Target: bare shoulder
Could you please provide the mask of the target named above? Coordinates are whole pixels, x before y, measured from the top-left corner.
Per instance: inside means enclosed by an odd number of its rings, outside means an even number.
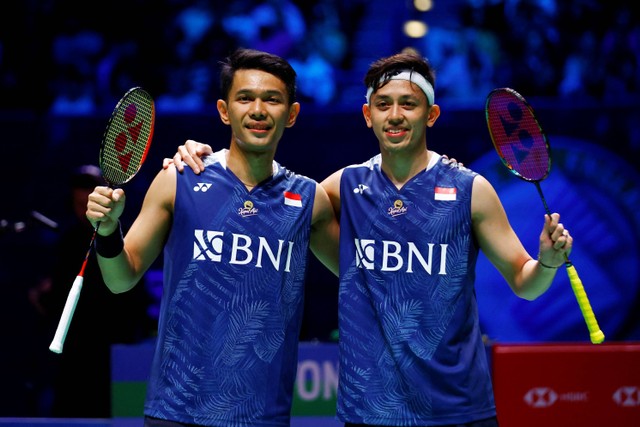
[[[337,219],[337,215],[339,211],[334,204],[334,200],[330,196],[325,190],[322,185],[318,184],[317,185],[312,217],[312,230],[322,230],[333,239],[337,239],[334,233],[337,235],[339,226]]]
[[[483,216],[503,210],[501,202],[495,189],[491,183],[484,177],[478,174],[474,177],[472,193],[472,215],[477,218],[478,215]]]
[[[324,211],[332,209],[329,196],[326,190],[322,184],[316,182],[315,189],[314,207],[313,212],[314,217],[318,215],[324,215]]]
[[[322,181],[321,184],[327,192],[330,194],[339,192],[340,181],[344,168],[343,168],[334,172]]]
[[[481,191],[493,190],[493,187],[491,183],[483,176],[479,174],[478,174],[474,177],[473,186],[473,190],[474,192],[478,191],[483,192]]]
[[[176,183],[177,168],[172,164],[165,168],[161,169],[156,175],[147,192],[146,200],[148,199],[172,209],[177,186]]]

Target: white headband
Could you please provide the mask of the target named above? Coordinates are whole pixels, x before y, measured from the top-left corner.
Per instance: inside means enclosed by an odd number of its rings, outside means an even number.
[[[427,98],[429,106],[434,104],[434,90],[432,85],[426,80],[424,76],[417,72],[408,70],[405,70],[389,78],[382,77],[379,83],[390,80],[404,80],[409,81],[417,85],[425,94]],[[373,87],[369,87],[365,96],[368,105],[370,102],[370,97],[373,92]]]

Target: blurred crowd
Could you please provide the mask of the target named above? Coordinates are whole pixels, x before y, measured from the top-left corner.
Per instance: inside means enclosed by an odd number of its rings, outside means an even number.
[[[100,5],[70,1],[50,1],[18,2],[3,6],[4,12],[0,16],[0,108],[45,108],[56,114],[88,115],[107,105],[110,110],[126,90],[135,85],[143,85],[157,97],[158,109],[170,113],[199,111],[217,97],[217,63],[239,45],[273,52],[294,61],[301,75],[300,90],[303,97],[317,98],[317,102],[324,103],[335,96],[336,88],[332,70],[348,68],[347,41],[357,27],[350,25],[361,15],[366,1],[341,2],[334,0],[295,3],[288,0],[237,0],[230,2],[167,0],[153,2],[141,0],[116,0]],[[309,80],[321,78],[325,81],[321,88],[311,88]]]
[[[485,97],[490,90],[496,87],[509,85],[526,95],[546,97],[574,98],[581,102],[585,100],[622,102],[640,99],[640,14],[631,8],[631,1],[617,0],[606,2],[594,0],[467,0],[460,7],[457,20],[450,25],[434,28],[424,39],[424,52],[440,70],[438,82],[441,96],[445,96],[442,90],[444,85],[446,95],[458,98],[475,93]]]
[[[0,18],[0,109],[28,108],[63,115],[88,115],[102,109],[109,111],[125,91],[135,85],[143,85],[156,96],[159,111],[178,114],[204,110],[217,98],[217,62],[238,46],[259,48],[286,57],[298,71],[300,100],[312,105],[359,106],[361,98],[354,99],[365,69],[374,58],[410,47],[428,57],[438,70],[438,96],[462,102],[482,98],[494,87],[510,85],[526,95],[571,97],[596,100],[637,100],[640,89],[640,20],[628,1],[568,0],[434,0],[432,11],[416,12],[411,2],[399,2],[392,8],[383,0],[325,0],[303,1],[281,0],[235,0],[231,2],[214,2],[203,0],[116,0],[100,5],[70,1],[43,0],[5,3]],[[420,19],[429,26],[428,34],[415,40],[402,35],[402,25],[405,19]],[[380,26],[381,20],[390,20],[393,24]]]

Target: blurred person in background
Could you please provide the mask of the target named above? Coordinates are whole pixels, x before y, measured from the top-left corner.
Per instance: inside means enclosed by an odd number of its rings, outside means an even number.
[[[62,353],[58,355],[50,353],[45,363],[52,368],[50,398],[50,416],[66,418],[109,418],[111,414],[111,345],[118,343],[131,343],[139,341],[152,335],[153,325],[146,312],[151,300],[143,286],[138,286],[135,291],[122,295],[112,294],[103,282],[93,249],[84,273],[83,288],[67,334]],[[69,183],[70,192],[68,205],[71,211],[61,225],[61,232],[53,247],[50,274],[29,291],[30,301],[42,317],[46,334],[52,340],[72,283],[78,274],[95,230],[85,216],[88,196],[96,185],[105,185],[99,167],[92,165],[85,165],[74,170]]]

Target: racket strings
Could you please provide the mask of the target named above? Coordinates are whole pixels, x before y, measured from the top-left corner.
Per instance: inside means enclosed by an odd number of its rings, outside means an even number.
[[[506,166],[523,179],[530,181],[540,181],[548,175],[550,167],[549,144],[532,110],[525,101],[509,91],[501,90],[491,94],[488,101],[487,110],[487,122],[496,150]]]
[[[100,159],[100,165],[104,178],[112,185],[120,185],[128,181],[137,173],[145,158],[153,131],[153,124],[155,112],[152,97],[145,91],[139,88],[131,91],[121,100],[115,110],[105,133]]]

